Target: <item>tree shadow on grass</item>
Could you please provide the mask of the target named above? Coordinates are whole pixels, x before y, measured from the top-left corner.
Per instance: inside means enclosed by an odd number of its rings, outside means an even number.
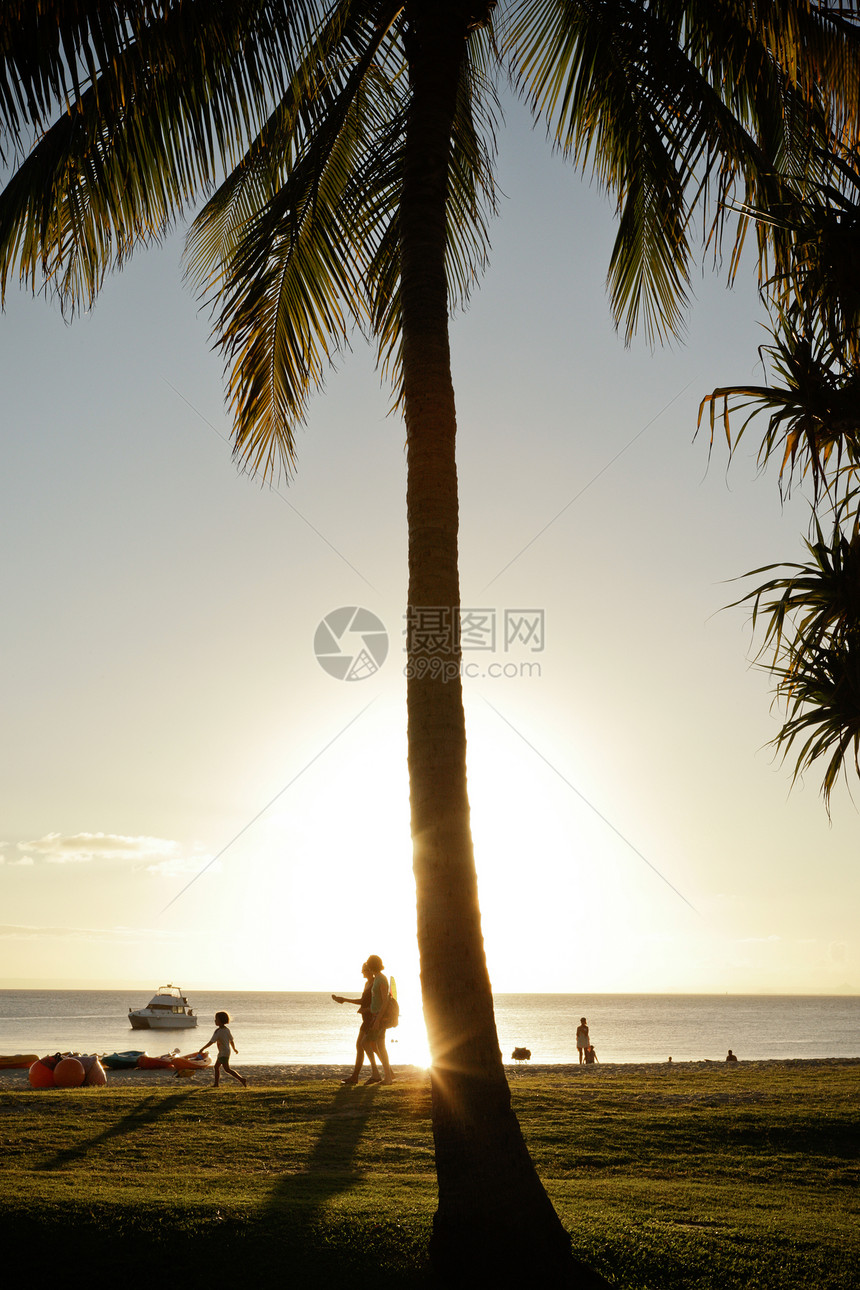
[[[356,1186],[363,1176],[356,1164],[357,1149],[373,1110],[378,1090],[374,1088],[358,1091],[344,1087],[336,1092],[303,1171],[281,1176],[271,1193],[265,1210],[270,1214],[301,1210],[309,1220],[334,1196],[347,1191]]]
[[[147,1097],[119,1120],[109,1125],[93,1137],[61,1151],[49,1159],[33,1167],[40,1171],[60,1170],[72,1163],[85,1159],[88,1154],[112,1139],[134,1133],[141,1128],[155,1123],[171,1112],[193,1094],[188,1091],[165,1098],[158,1096]]]
[[[426,1234],[400,1223],[396,1214],[387,1213],[381,1198],[379,1210],[366,1214],[358,1207],[351,1213],[348,1206],[331,1207],[330,1202],[359,1186],[366,1176],[357,1159],[358,1146],[378,1106],[379,1088],[359,1089],[343,1088],[336,1092],[303,1171],[279,1177],[261,1213],[261,1223],[269,1253],[265,1261],[274,1269],[288,1266],[300,1285],[310,1290],[344,1282],[352,1289],[425,1286]]]

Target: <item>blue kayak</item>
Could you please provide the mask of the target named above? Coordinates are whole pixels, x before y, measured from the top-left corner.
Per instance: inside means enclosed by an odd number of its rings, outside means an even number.
[[[100,1059],[102,1066],[112,1070],[133,1069],[137,1067],[139,1058],[145,1055],[142,1051],[125,1051],[102,1056]]]

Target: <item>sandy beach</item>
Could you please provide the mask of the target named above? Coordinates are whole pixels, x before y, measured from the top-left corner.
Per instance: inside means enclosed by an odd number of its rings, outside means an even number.
[[[339,1084],[350,1071],[347,1066],[317,1065],[241,1065],[237,1060],[236,1067],[247,1079],[250,1087],[281,1087],[313,1080]],[[171,1070],[106,1070],[108,1087],[187,1086],[204,1087],[213,1083],[213,1066],[189,1076],[179,1077]],[[0,1089],[25,1089],[30,1088],[27,1069],[0,1070]],[[426,1072],[416,1067],[394,1068],[397,1082],[411,1082],[426,1077]],[[241,1086],[225,1074],[221,1082],[221,1089],[232,1087],[241,1091]]]
[[[505,1066],[508,1078],[513,1082],[525,1075],[576,1078],[600,1078],[602,1072],[622,1071],[627,1073],[640,1069],[649,1073],[670,1075],[674,1072],[702,1068],[724,1068],[725,1062],[712,1060],[689,1062],[655,1063],[602,1063],[595,1067],[575,1064]],[[243,1065],[235,1064],[248,1080],[249,1086],[278,1088],[310,1081],[319,1081],[339,1085],[349,1072],[348,1066],[315,1064]],[[176,1086],[181,1083],[193,1087],[212,1087],[212,1067],[188,1077],[178,1077],[169,1070],[139,1070],[107,1071],[108,1087]],[[840,1065],[860,1066],[860,1058],[811,1058],[783,1060],[740,1061],[728,1070],[741,1068],[812,1067]],[[28,1069],[0,1069],[0,1089],[29,1090]],[[395,1083],[415,1085],[428,1079],[428,1071],[420,1067],[394,1066]],[[241,1085],[224,1075],[221,1082],[221,1090],[232,1088],[241,1092]]]

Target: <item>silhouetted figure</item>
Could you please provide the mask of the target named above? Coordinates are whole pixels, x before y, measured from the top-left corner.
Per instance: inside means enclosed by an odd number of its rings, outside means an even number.
[[[586,1064],[593,1064],[598,1062],[597,1054],[593,1046],[589,1044],[584,1051],[584,1059]]]
[[[576,1042],[580,1065],[584,1060],[584,1054],[590,1043],[588,1025],[585,1017],[582,1017],[576,1032]]]
[[[726,1057],[725,1061],[730,1063],[739,1061],[738,1059],[731,1049],[729,1049]]]
[[[392,995],[388,980],[383,972],[384,965],[379,955],[370,955],[367,961],[367,966],[372,974],[371,991],[371,1018],[368,1029],[383,1066],[384,1078],[380,1081],[378,1074],[372,1076],[364,1083],[369,1084],[380,1082],[391,1085],[394,1081],[386,1047],[386,1033],[387,1019],[390,1008],[389,1001]]]
[[[229,1026],[230,1017],[226,1011],[219,1011],[215,1015],[216,1028],[210,1041],[200,1049],[201,1053],[214,1044],[216,1045],[218,1054],[214,1068],[214,1087],[219,1087],[221,1069],[245,1087],[248,1081],[237,1071],[230,1066],[230,1055],[231,1051],[238,1053]]]
[[[366,982],[362,995],[359,999],[349,999],[345,997],[332,995],[332,999],[339,1004],[348,1003],[358,1007],[361,1023],[356,1043],[356,1057],[353,1072],[342,1083],[346,1085],[357,1085],[365,1054],[369,1057],[373,1077],[377,1083],[380,1079],[376,1062],[376,1049],[374,1040],[370,1033],[372,980],[373,974],[366,961],[362,966],[361,970]]]

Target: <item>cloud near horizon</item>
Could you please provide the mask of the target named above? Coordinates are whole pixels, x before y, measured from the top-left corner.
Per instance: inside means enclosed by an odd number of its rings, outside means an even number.
[[[84,833],[64,835],[57,832],[45,835],[41,838],[17,843],[18,860],[3,860],[7,864],[34,864],[38,862],[57,865],[102,863],[130,865],[135,868],[167,876],[176,876],[196,870],[207,858],[198,845],[190,854],[178,841],[144,835],[134,836],[99,833]]]

